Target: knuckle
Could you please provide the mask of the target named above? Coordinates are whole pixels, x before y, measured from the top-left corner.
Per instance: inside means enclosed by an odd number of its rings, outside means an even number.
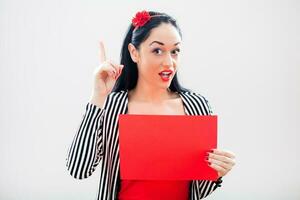
[[[223,159],[227,162],[231,163],[232,161],[233,160],[227,157],[226,157]]]

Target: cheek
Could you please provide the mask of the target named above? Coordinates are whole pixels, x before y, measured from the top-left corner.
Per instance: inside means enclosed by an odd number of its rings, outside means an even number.
[[[160,69],[160,63],[159,59],[151,57],[147,58],[149,59],[144,59],[142,63],[141,64],[142,72],[149,73],[157,73]]]

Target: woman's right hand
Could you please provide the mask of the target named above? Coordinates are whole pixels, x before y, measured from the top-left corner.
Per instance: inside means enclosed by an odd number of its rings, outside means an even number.
[[[99,42],[100,52],[100,64],[94,71],[94,82],[92,94],[89,102],[94,104],[102,108],[105,100],[107,96],[112,90],[114,86],[116,81],[119,77],[121,74],[122,70],[124,66],[122,65],[117,64],[107,60],[105,55],[105,51],[104,47],[103,42]]]
[[[116,81],[119,77],[121,74],[122,70],[124,66],[119,64],[113,63],[113,62],[106,59],[106,57],[104,45],[102,41],[100,43],[99,41],[100,59],[100,64],[94,71],[94,86],[93,91],[94,95],[96,95],[107,96],[112,90],[114,86]]]

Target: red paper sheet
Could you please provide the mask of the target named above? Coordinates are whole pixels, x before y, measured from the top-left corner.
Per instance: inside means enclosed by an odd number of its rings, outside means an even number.
[[[217,148],[217,116],[213,115],[207,116],[175,115],[137,115],[121,114],[119,117],[119,137],[120,159],[120,171],[121,179],[134,180],[217,180],[217,172],[209,166],[205,159],[206,154],[210,149]]]

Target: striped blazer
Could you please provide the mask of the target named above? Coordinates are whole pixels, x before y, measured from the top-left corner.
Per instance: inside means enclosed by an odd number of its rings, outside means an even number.
[[[120,186],[120,170],[119,149],[118,136],[119,138],[118,125],[118,120],[119,114],[126,114],[128,109],[128,90],[123,90],[119,92],[111,92],[107,97],[102,108],[88,102],[86,106],[85,113],[79,127],[70,147],[68,149],[66,161],[66,165],[69,172],[74,178],[79,179],[87,178],[92,175],[98,165],[100,165],[100,171],[101,169],[99,188],[97,194],[97,200],[113,200],[117,199]],[[202,95],[191,92],[177,92],[183,101],[185,113],[187,115],[211,115],[212,111],[208,101]],[[189,188],[189,200],[196,200],[204,198],[213,192],[220,185],[213,181],[203,180],[191,180]]]

